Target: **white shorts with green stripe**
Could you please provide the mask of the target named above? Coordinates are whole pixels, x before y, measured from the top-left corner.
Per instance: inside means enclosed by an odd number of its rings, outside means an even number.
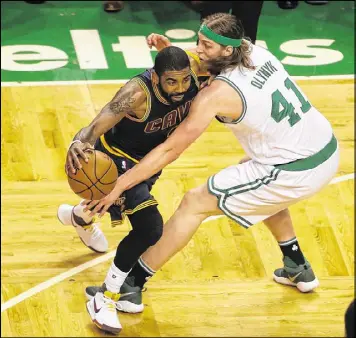
[[[258,163],[251,160],[241,164],[231,166],[210,177],[208,181],[208,186],[209,192],[218,197],[218,206],[227,216],[246,228],[266,219],[293,204],[297,202],[313,195],[322,189],[333,177],[336,174],[339,162],[339,151],[337,148],[334,153],[326,160],[322,163],[311,169],[289,171],[288,168],[281,169],[277,167]]]

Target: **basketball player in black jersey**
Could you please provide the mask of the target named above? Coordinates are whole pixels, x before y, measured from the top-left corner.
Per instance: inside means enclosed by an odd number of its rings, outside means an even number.
[[[174,46],[165,48],[156,55],[154,68],[146,71],[132,79],[120,89],[114,97],[101,111],[89,125],[78,132],[74,138],[67,153],[66,171],[74,171],[76,167],[80,168],[79,156],[87,160],[85,150],[92,149],[102,151],[112,158],[117,166],[120,175],[131,168],[154,148],[165,141],[170,134],[182,121],[187,115],[192,101],[198,92],[199,84],[187,53],[179,48]],[[129,272],[147,248],[155,244],[162,236],[163,220],[157,207],[158,203],[150,193],[152,187],[160,175],[159,173],[124,193],[109,209],[112,225],[120,224],[125,216],[129,218],[132,228],[128,235],[119,243],[115,257],[106,277],[103,292],[93,300],[95,304],[88,303],[87,307],[92,319],[97,325],[114,333],[120,331],[121,327],[116,315],[116,310],[112,311],[109,298],[117,300],[120,289],[122,295],[129,286],[127,283],[123,284]],[[72,206],[64,204],[58,208],[58,218],[64,224],[73,225],[84,244],[96,252],[105,252],[108,248],[108,244],[103,233],[82,205]],[[129,302],[127,312],[139,312],[144,309],[141,300],[136,304]],[[125,304],[125,297],[121,297],[120,302]]]

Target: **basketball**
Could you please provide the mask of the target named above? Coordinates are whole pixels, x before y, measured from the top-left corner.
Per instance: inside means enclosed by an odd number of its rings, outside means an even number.
[[[88,158],[87,164],[81,157],[78,157],[83,169],[77,169],[74,174],[69,170],[67,174],[69,185],[75,194],[76,194],[82,198],[90,200],[98,200],[109,194],[115,186],[118,176],[117,167],[111,158],[105,153],[95,150],[86,151]]]

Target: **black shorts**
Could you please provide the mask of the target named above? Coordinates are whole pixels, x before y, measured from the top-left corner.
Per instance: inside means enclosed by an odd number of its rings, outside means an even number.
[[[124,192],[112,206],[107,210],[110,214],[112,227],[122,223],[126,215],[130,215],[146,207],[153,205],[158,205],[158,203],[150,192],[154,184],[162,172],[160,172],[130,189]],[[95,145],[95,149],[105,153],[112,158],[117,167],[119,175],[124,173],[135,165],[135,162],[123,156],[116,155],[112,153],[104,147],[100,140],[98,140]]]

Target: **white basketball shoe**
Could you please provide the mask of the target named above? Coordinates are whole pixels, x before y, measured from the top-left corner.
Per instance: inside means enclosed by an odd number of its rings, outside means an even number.
[[[117,315],[115,303],[120,295],[114,294],[108,291],[103,292],[97,292],[93,298],[86,304],[88,312],[92,320],[99,328],[103,330],[114,334],[118,334],[122,329],[120,322]]]
[[[80,205],[74,206],[66,204],[63,204],[58,207],[57,216],[60,222],[65,225],[70,225],[74,226],[79,237],[83,243],[89,248],[94,251],[100,253],[105,253],[108,249],[108,242],[104,234],[100,228],[98,223],[93,223],[93,218],[88,216],[89,212],[83,212],[84,206]]]

